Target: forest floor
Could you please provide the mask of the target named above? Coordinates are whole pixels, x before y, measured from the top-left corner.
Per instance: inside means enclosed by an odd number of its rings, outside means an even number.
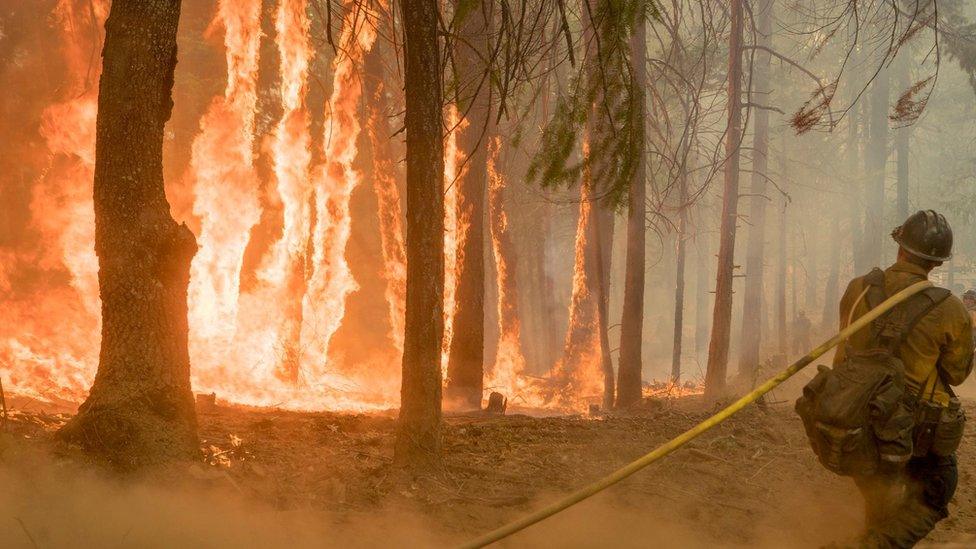
[[[33,410],[13,412],[0,443],[0,543],[5,547],[277,547],[449,547],[512,520],[627,463],[707,417],[711,413],[696,396],[672,400],[646,400],[639,410],[608,415],[561,417],[450,415],[444,428],[444,470],[405,482],[391,466],[395,422],[393,414],[306,413],[221,406],[200,413],[200,432],[207,460],[193,467],[184,482],[143,480],[120,482],[77,465],[53,445],[51,434],[69,416]],[[810,452],[790,399],[761,408],[752,406],[669,457],[599,495],[506,541],[506,547],[813,547],[854,537],[860,525],[861,505],[851,481],[828,474]],[[947,520],[943,521],[925,544],[931,547],[976,547],[976,436],[970,427],[960,451],[960,483]],[[976,401],[966,401],[970,417],[976,417]]]

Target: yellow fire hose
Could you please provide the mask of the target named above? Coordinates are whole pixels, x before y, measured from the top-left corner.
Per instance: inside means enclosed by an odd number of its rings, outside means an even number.
[[[834,347],[865,327],[877,318],[908,298],[933,285],[927,281],[921,281],[898,292],[864,315],[851,323],[847,327],[794,363],[776,376],[714,415],[631,463],[561,499],[535,512],[500,527],[460,546],[464,549],[480,548],[501,540],[572,506],[621,481],[674,451],[724,421],[779,385]]]

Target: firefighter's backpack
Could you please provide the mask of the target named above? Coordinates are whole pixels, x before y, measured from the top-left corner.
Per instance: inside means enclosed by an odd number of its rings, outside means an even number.
[[[848,347],[845,360],[834,367],[818,366],[818,373],[804,388],[794,408],[802,420],[810,443],[820,462],[832,472],[846,476],[865,476],[879,471],[896,471],[905,465],[913,453],[914,404],[912,398],[907,398],[904,382],[904,366],[898,350],[919,321],[950,295],[949,290],[931,287],[915,295],[872,322],[869,349],[856,351]],[[867,289],[863,297],[872,310],[886,299],[883,270],[875,268],[865,278]]]

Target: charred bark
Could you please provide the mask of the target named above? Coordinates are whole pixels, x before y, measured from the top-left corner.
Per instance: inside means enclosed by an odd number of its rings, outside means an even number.
[[[643,320],[645,273],[645,204],[646,190],[645,157],[642,152],[629,188],[629,206],[627,222],[627,240],[624,294],[623,298],[616,403],[618,407],[625,407],[641,401]],[[640,93],[647,85],[646,66],[646,25],[641,12],[630,40],[630,57],[633,73],[633,89]],[[641,120],[645,110],[643,97],[641,93],[638,114]]]
[[[94,181],[94,200],[96,225],[95,248],[99,261],[99,287],[102,304],[102,338],[98,371],[89,396],[76,415],[58,434],[118,467],[132,468],[178,460],[192,460],[198,456],[197,426],[189,375],[187,300],[190,262],[197,249],[194,237],[187,227],[176,223],[171,216],[164,189],[162,159],[164,125],[171,115],[173,76],[177,60],[176,35],[180,12],[180,0],[115,0],[107,21],[96,125],[96,163]]]
[[[439,17],[437,0],[407,0],[401,5],[403,20],[406,111],[405,109],[407,188],[406,239],[407,275],[404,351],[402,363],[401,403],[395,447],[395,461],[398,465],[413,468],[429,467],[439,463],[441,442],[441,379],[440,356],[443,331],[444,247],[444,184],[442,128],[442,84],[437,23]]]
[[[491,2],[484,1],[472,8],[460,25],[455,54],[459,110],[468,122],[458,135],[458,145],[465,158],[465,168],[458,183],[457,218],[459,222],[459,242],[456,303],[449,357],[445,396],[450,405],[466,409],[481,409],[484,373],[485,313],[485,200],[487,189],[487,146],[493,131],[489,74]]]
[[[742,0],[731,0],[730,6],[731,18],[731,32],[729,48],[728,81],[728,124],[725,140],[726,151],[723,206],[719,233],[720,241],[716,282],[716,296],[713,313],[712,331],[709,349],[705,385],[706,398],[713,399],[720,397],[725,391],[731,328],[735,236],[738,217],[739,181],[739,149],[741,137],[741,83],[742,77],[741,52],[743,17]]]

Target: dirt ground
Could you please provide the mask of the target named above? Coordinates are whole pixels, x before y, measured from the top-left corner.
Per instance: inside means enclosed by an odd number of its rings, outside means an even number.
[[[404,480],[391,468],[394,414],[305,413],[220,406],[200,412],[200,431],[206,460],[192,468],[184,481],[149,479],[119,482],[75,463],[51,442],[51,434],[68,416],[39,411],[13,411],[0,447],[0,547],[116,546],[121,547],[449,547],[501,525],[625,464],[707,417],[710,412],[695,396],[673,400],[648,400],[639,411],[595,417],[534,417],[511,413],[503,417],[454,415],[447,417],[444,438],[445,469],[426,477]],[[752,406],[678,452],[598,496],[511,538],[502,547],[814,547],[855,536],[860,522],[860,503],[851,482],[825,472],[816,462],[787,399],[762,410]],[[960,485],[951,508],[952,518],[943,521],[925,544],[935,547],[976,547],[976,441],[971,427],[960,452]],[[971,417],[976,417],[976,400],[966,400]]]

